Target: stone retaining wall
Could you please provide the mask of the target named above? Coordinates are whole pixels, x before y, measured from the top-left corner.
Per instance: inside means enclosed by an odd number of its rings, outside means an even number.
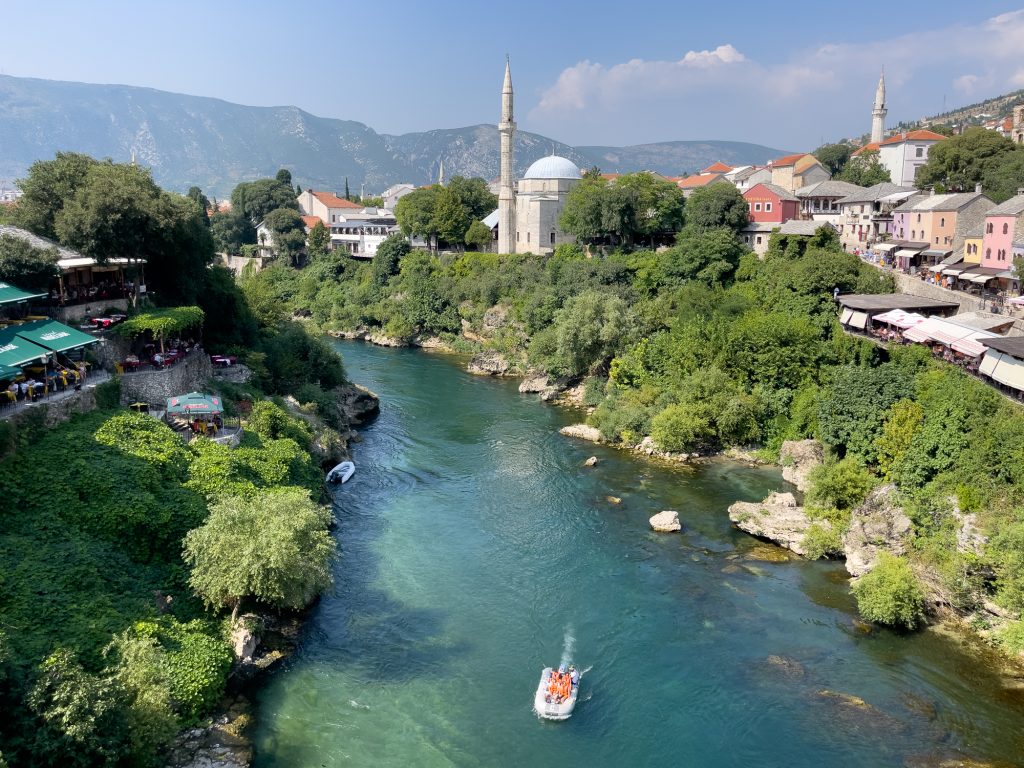
[[[897,288],[900,292],[941,301],[959,302],[960,306],[957,314],[975,311],[995,311],[990,300],[961,291],[954,291],[923,281],[918,277],[898,272],[893,272]],[[1013,331],[1008,332],[1012,335],[1024,333],[1024,319],[1021,315],[1021,311],[1007,306],[999,311],[1009,319],[1014,319]]]
[[[206,383],[212,376],[213,370],[209,357],[203,349],[192,353],[179,363],[162,370],[148,370],[126,373],[121,376],[121,398],[123,403],[142,402],[163,406],[168,397],[205,389]]]

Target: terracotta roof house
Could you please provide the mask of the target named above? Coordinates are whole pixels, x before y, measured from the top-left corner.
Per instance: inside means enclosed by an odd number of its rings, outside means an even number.
[[[711,173],[716,173],[725,174],[735,169],[733,167],[719,161],[716,162],[701,170],[700,174]]]
[[[791,193],[802,187],[815,183],[827,180],[831,177],[829,173],[814,155],[806,153],[798,153],[779,158],[769,163],[772,174],[771,183],[787,190]]]
[[[930,148],[947,137],[927,130],[917,130],[898,134],[883,140],[879,146],[879,161],[889,172],[893,183],[903,186],[913,185],[917,169],[926,163]]]

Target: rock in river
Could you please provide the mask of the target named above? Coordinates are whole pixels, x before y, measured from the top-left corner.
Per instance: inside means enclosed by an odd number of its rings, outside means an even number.
[[[575,424],[563,427],[559,431],[562,435],[590,441],[596,443],[601,442],[601,435],[598,429],[585,424]]]
[[[583,463],[587,467],[595,467],[598,463],[598,458],[595,456],[591,456]]]
[[[682,530],[677,511],[665,510],[651,517],[649,522],[653,530],[660,532],[674,532]]]
[[[799,554],[804,555],[802,543],[807,530],[814,522],[823,527],[828,527],[828,520],[814,521],[809,519],[803,508],[798,505],[792,493],[772,493],[761,503],[737,502],[728,507],[729,517],[740,529],[755,536],[770,540]]]
[[[474,356],[467,365],[467,369],[469,373],[481,375],[496,375],[500,376],[508,373],[510,369],[510,364],[500,353],[493,351],[485,351]]]
[[[809,473],[823,462],[824,450],[823,445],[815,440],[802,440],[798,441],[784,441],[780,449],[780,461],[783,467],[783,478],[796,486],[798,490],[805,492],[809,489],[808,477]]]

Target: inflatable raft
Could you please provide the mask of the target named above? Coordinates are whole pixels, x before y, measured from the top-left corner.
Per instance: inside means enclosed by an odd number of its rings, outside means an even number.
[[[333,468],[326,474],[326,481],[329,483],[345,483],[351,478],[355,470],[354,462],[348,461],[344,461]]]
[[[561,721],[569,718],[572,714],[578,698],[580,674],[572,665],[567,669],[563,666],[558,672],[570,675],[572,680],[567,696],[557,693],[557,684],[553,680],[556,670],[551,667],[544,668],[535,696],[534,709],[538,716],[545,719]],[[553,682],[556,692],[552,692]]]

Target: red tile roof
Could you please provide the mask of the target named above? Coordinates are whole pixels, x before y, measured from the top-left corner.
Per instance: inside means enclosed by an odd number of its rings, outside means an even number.
[[[307,228],[311,229],[318,223],[322,222],[321,218],[317,216],[307,215],[303,215],[301,218]]]
[[[702,174],[707,173],[727,173],[733,170],[733,167],[718,161],[717,161],[701,171]]]
[[[862,153],[870,151],[878,151],[880,146],[879,142],[873,142],[864,145],[853,152],[851,156],[856,156]]]
[[[782,167],[794,165],[800,160],[805,157],[808,153],[796,153],[779,158],[769,163],[770,167]]]
[[[896,135],[884,140],[881,144],[886,145],[901,143],[908,141],[939,141],[948,137],[931,131],[922,129]]]
[[[623,174],[617,173],[600,173],[601,177],[606,180],[612,181],[620,177]]]
[[[333,193],[320,191],[309,190],[314,197],[329,208],[361,209],[362,206],[345,199],[339,197]]]

